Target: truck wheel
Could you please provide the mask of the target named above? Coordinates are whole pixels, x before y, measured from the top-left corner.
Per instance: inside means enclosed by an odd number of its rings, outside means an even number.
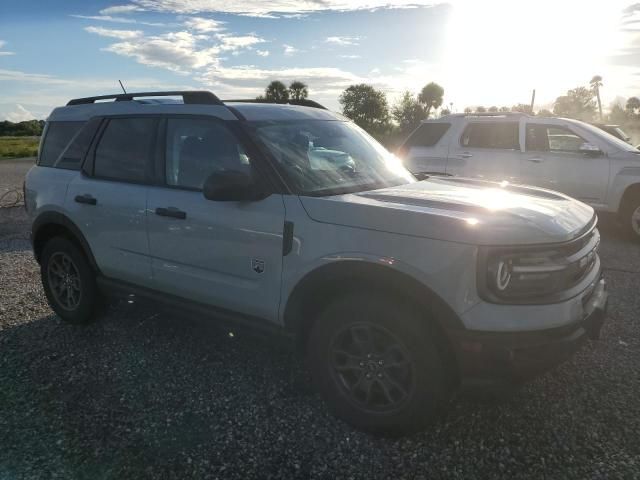
[[[99,294],[96,283],[95,275],[84,254],[74,243],[63,237],[55,237],[46,243],[42,252],[41,265],[41,277],[44,289],[49,305],[62,319],[70,323],[78,324],[87,323],[93,319],[99,300]]]
[[[436,346],[436,338],[430,331],[424,317],[406,303],[375,295],[355,294],[342,297],[334,301],[318,316],[309,336],[307,354],[314,385],[338,417],[359,428],[380,433],[406,433],[424,428],[435,416],[449,397],[445,366]]]
[[[621,212],[621,220],[625,229],[630,237],[637,241],[640,241],[640,196],[636,196],[627,201]]]

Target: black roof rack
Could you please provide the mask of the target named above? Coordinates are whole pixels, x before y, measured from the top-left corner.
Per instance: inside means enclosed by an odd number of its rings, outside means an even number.
[[[305,106],[309,107],[322,109],[327,110],[327,108],[315,101],[306,99],[298,100],[289,100],[286,102],[278,102],[260,98],[255,98],[251,99],[233,99],[225,100],[222,102],[255,103],[282,104],[286,104],[300,106]]]
[[[136,98],[145,97],[180,96],[182,97],[184,104],[224,105],[216,95],[209,91],[161,91],[159,92],[139,92],[133,93],[108,95],[80,98],[70,100],[67,104],[68,106],[95,103],[96,101],[113,99],[115,101],[132,101]]]

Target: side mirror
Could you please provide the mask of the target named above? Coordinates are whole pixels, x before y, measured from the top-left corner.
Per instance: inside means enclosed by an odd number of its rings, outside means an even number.
[[[259,189],[248,174],[236,171],[222,171],[210,175],[205,181],[203,187],[203,194],[206,199],[214,201],[254,201],[262,199],[268,196]]]
[[[590,143],[586,143],[581,144],[579,148],[579,151],[584,154],[591,157],[597,157],[602,155],[603,154],[602,150],[598,147]]]

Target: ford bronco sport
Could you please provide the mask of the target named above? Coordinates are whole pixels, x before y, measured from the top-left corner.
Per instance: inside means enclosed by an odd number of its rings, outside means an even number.
[[[597,251],[600,239],[594,209],[565,195],[542,189],[458,178],[428,178],[419,182],[398,160],[354,124],[310,101],[308,106],[221,101],[210,92],[159,92],[76,99],[53,111],[48,119],[37,163],[26,176],[26,205],[32,221],[32,242],[51,309],[68,322],[81,323],[93,319],[103,291],[116,288],[224,319],[233,318],[257,326],[268,326],[294,334],[304,350],[315,385],[338,416],[359,427],[375,431],[405,431],[420,428],[445,404],[452,391],[462,384],[516,382],[546,370],[566,358],[590,337],[597,336],[605,316],[607,294]]]

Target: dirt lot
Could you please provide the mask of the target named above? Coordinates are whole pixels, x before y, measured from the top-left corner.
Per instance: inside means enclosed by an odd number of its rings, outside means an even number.
[[[602,256],[611,293],[610,314],[600,341],[591,343],[568,362],[503,399],[478,399],[474,394],[455,398],[447,415],[429,431],[406,438],[380,438],[361,433],[334,419],[309,387],[306,376],[293,351],[274,339],[210,326],[158,310],[149,305],[123,302],[113,305],[99,321],[83,328],[64,324],[48,309],[39,281],[38,267],[31,254],[24,219],[15,209],[0,231],[0,479],[29,478],[384,478],[640,478],[640,246],[626,241],[614,225],[603,226]],[[28,162],[0,162],[0,184],[19,186]]]

